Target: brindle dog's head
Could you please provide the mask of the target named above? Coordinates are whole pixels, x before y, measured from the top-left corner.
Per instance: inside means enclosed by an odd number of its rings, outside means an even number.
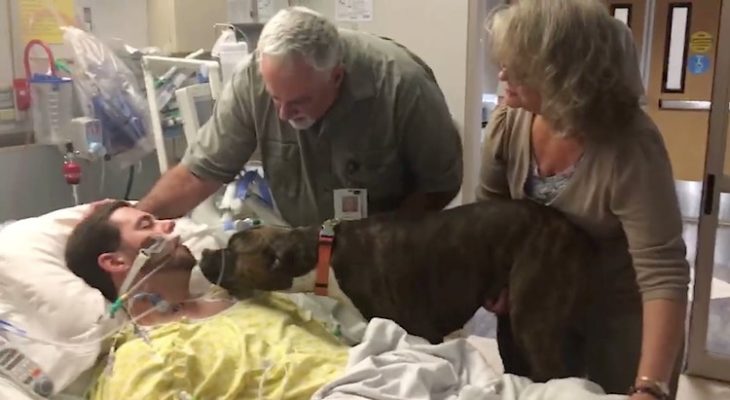
[[[227,248],[218,250],[204,250],[200,264],[204,276],[212,283],[217,283],[220,279],[220,285],[236,297],[247,297],[253,289],[271,291],[291,288],[293,278],[306,274],[313,269],[317,262],[318,228],[280,228],[268,226],[259,226],[235,234],[230,238]]]

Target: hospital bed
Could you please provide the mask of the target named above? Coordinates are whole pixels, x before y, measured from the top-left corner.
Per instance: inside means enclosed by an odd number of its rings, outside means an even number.
[[[97,290],[92,289],[67,269],[63,260],[65,242],[72,229],[88,210],[86,204],[7,224],[0,231],[0,320],[7,321],[29,334],[53,341],[60,342],[93,336],[99,330],[108,328],[97,323],[98,316],[104,314],[108,304]],[[81,398],[91,383],[92,375],[90,371],[102,351],[101,344],[91,343],[85,346],[71,348],[26,340],[15,341],[10,333],[0,330],[0,343],[5,337],[43,370],[53,385],[53,399],[69,400]],[[176,231],[198,259],[204,248],[222,247],[225,243],[222,237],[210,235],[210,228],[183,217],[176,225]],[[27,400],[40,398],[24,391],[7,376],[7,372],[0,368],[0,399]],[[473,339],[497,369],[501,368],[493,339]],[[209,283],[196,269],[191,280],[192,293],[202,293],[208,289]],[[5,360],[0,355],[0,365]]]
[[[82,205],[15,222],[5,226],[0,232],[0,320],[7,321],[30,335],[54,342],[80,341],[97,335],[102,331],[108,332],[111,321],[99,322],[99,316],[105,314],[108,304],[98,291],[89,287],[65,267],[63,255],[66,240],[75,225],[89,209],[88,205]],[[380,320],[376,326],[371,322],[367,329],[376,329],[369,339],[366,331],[364,341],[351,351],[351,356],[393,358],[393,354],[411,350],[399,348],[404,345],[420,347],[416,359],[408,355],[409,368],[421,368],[433,375],[433,357],[456,357],[454,363],[440,366],[450,371],[476,363],[476,371],[456,373],[454,377],[473,379],[495,389],[506,388],[504,393],[514,397],[495,395],[494,399],[516,399],[517,393],[533,384],[523,378],[503,375],[495,340],[471,335],[463,340],[449,341],[453,349],[431,345],[419,338],[408,338],[392,336],[399,329],[392,321]],[[68,347],[22,339],[13,342],[18,349],[41,368],[53,385],[51,399],[78,400],[91,385],[93,376],[90,372],[102,353],[102,344],[91,342],[82,346]],[[203,249],[222,247],[225,242],[222,237],[210,235],[210,227],[184,218],[178,221],[175,229],[198,260]],[[36,400],[41,398],[23,390],[0,368],[0,399],[19,400]],[[190,285],[192,294],[202,294],[211,286],[198,270],[194,270]],[[602,399],[615,398],[602,395],[595,397],[585,397],[583,382],[567,389],[563,388],[555,389],[565,398],[566,389],[582,399]],[[394,352],[383,354],[368,353],[376,349],[384,350],[384,338],[391,338]],[[421,372],[411,374],[415,389],[422,386],[417,380],[427,375]],[[347,370],[341,381],[334,381],[333,394],[341,383],[347,387]],[[12,339],[12,335],[0,328],[0,344],[3,338]],[[469,349],[469,357],[463,359],[465,347]],[[7,360],[0,354],[0,365],[6,364]],[[555,382],[559,385],[576,385],[571,382]],[[381,334],[377,329],[387,329],[390,334]],[[550,398],[538,393],[535,398]],[[376,368],[368,373],[379,373]],[[428,382],[433,386],[440,382]],[[401,381],[401,377],[390,377]]]

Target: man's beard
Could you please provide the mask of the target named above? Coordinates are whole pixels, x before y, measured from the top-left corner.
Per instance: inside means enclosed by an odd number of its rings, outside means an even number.
[[[195,258],[187,247],[183,245],[176,247],[176,248],[171,256],[171,258],[168,262],[168,268],[171,268],[177,270],[191,271],[195,266],[197,262]]]
[[[197,263],[195,258],[187,247],[183,245],[177,245],[168,255],[164,256],[164,260],[145,264],[141,271],[146,275],[159,269],[161,271],[191,271]]]
[[[298,130],[304,130],[308,129],[314,125],[316,121],[316,120],[310,117],[306,116],[305,117],[301,117],[296,119],[291,119],[287,120],[291,126]]]

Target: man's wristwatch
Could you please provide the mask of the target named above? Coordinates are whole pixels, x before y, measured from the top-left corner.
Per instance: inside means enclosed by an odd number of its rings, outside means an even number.
[[[637,379],[637,383],[631,387],[628,394],[631,395],[638,393],[642,393],[650,395],[658,400],[670,400],[670,394],[669,385],[665,382],[655,380],[643,376]]]

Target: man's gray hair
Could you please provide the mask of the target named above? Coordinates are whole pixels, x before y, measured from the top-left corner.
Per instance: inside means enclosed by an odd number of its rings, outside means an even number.
[[[257,60],[260,61],[261,55],[265,54],[271,56],[288,58],[297,55],[303,57],[306,62],[318,71],[329,71],[341,62],[341,49],[339,36],[336,26],[322,15],[310,9],[303,7],[290,7],[280,11],[269,20],[264,27],[260,36],[257,47]]]

